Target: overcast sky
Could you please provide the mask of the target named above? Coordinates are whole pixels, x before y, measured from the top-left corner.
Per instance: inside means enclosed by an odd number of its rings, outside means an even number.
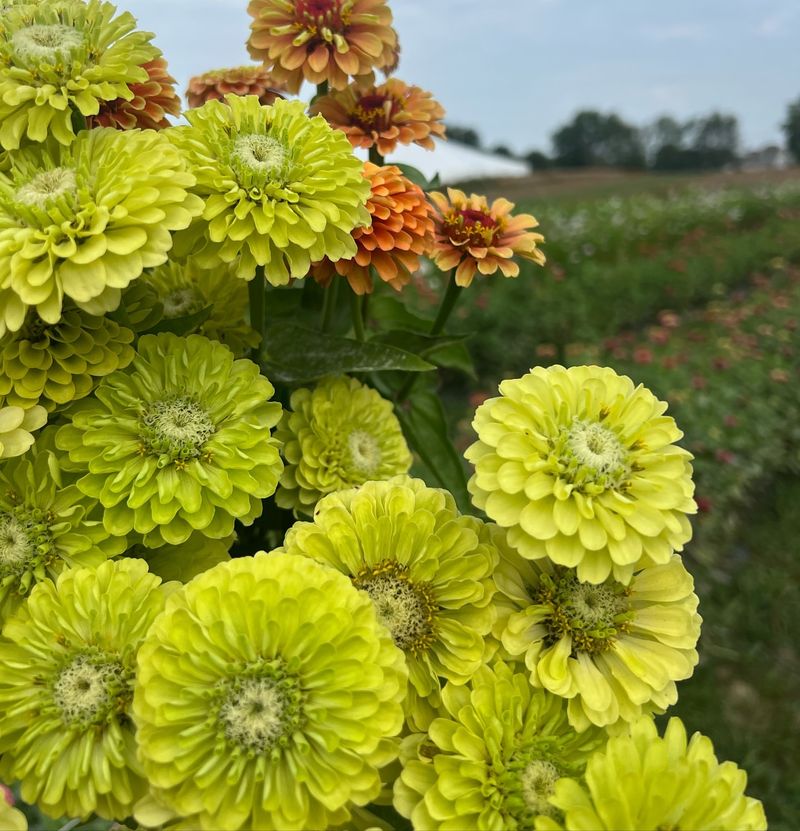
[[[612,110],[639,125],[665,112],[683,118],[717,109],[738,115],[744,143],[748,148],[782,141],[780,127],[789,101],[800,97],[800,0],[457,0],[395,0],[391,3],[403,50],[398,77],[431,90],[446,108],[448,122],[477,128],[487,146],[503,143],[520,152],[534,148],[550,150],[549,135],[581,108]],[[119,8],[132,10],[143,28],[156,32],[156,38],[183,90],[189,77],[206,69],[250,63],[244,44],[250,26],[246,0],[117,0]]]

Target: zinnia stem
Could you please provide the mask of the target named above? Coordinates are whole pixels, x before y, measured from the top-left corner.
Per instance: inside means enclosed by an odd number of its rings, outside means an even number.
[[[462,287],[456,283],[455,271],[452,270],[447,289],[441,303],[439,310],[428,334],[434,337],[441,334],[461,294]],[[412,391],[418,377],[417,373],[410,373],[406,381],[397,394],[395,401],[400,404],[407,399]]]
[[[366,295],[358,295],[352,292],[351,299],[351,307],[353,327],[355,335],[357,341],[364,342],[365,338],[364,316]]]
[[[378,151],[377,145],[374,145],[369,148],[369,161],[376,165],[380,166],[384,166],[384,158],[382,154]]]
[[[260,338],[258,345],[254,347],[251,353],[251,359],[258,364],[260,354],[264,344],[266,324],[265,317],[265,299],[266,281],[263,267],[258,267],[255,276],[248,284],[250,317],[251,325],[259,334]]]
[[[335,274],[330,284],[325,290],[321,326],[323,332],[328,332],[332,324],[338,297],[339,287],[341,279]]]

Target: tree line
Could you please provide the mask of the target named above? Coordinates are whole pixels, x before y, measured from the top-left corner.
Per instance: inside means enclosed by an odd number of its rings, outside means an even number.
[[[553,167],[577,168],[595,166],[658,171],[686,171],[717,170],[736,164],[742,156],[738,120],[735,115],[716,112],[682,121],[666,115],[643,127],[631,125],[615,114],[584,110],[576,114],[571,121],[554,132],[551,137],[552,148],[549,154],[537,149],[517,157],[527,161],[534,170]],[[786,141],[786,148],[796,161],[800,164],[800,98],[788,106],[786,120],[782,126]],[[477,148],[482,148],[481,137],[475,129],[448,124],[448,135],[452,140]],[[497,155],[516,157],[508,147],[500,145],[490,149]]]

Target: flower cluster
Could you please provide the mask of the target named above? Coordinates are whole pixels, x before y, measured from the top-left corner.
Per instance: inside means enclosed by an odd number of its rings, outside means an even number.
[[[469,477],[448,436],[448,415],[432,379],[435,369],[471,370],[463,335],[448,330],[448,316],[476,275],[518,277],[520,259],[544,265],[536,221],[506,200],[435,192],[419,170],[383,162],[401,143],[432,149],[444,134],[444,110],[428,92],[390,77],[400,50],[387,0],[250,0],[249,52],[259,65],[214,71],[191,79],[185,125],[169,125],[181,109],[165,59],[131,17],[103,0],[0,0],[0,750],[0,778],[42,813],[71,827],[91,817],[177,831],[283,831],[392,828],[408,819],[415,830],[765,829],[762,804],[745,795],[746,775],[673,719],[662,738],[654,723],[698,664],[699,602],[680,552],[691,537],[692,469],[677,426],[655,394],[612,370],[595,366],[535,368],[478,406]],[[426,282],[446,285],[435,320],[408,297]],[[27,822],[1,789],[0,826],[19,829]],[[284,99],[306,81],[319,86],[312,104]]]

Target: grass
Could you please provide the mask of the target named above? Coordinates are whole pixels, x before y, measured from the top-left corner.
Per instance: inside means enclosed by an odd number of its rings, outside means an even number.
[[[669,713],[683,717],[689,731],[699,730],[712,738],[719,759],[731,759],[749,772],[748,794],[763,800],[772,831],[796,831],[800,826],[800,755],[796,739],[800,731],[800,655],[798,651],[797,622],[800,618],[800,559],[797,555],[800,519],[796,506],[800,500],[800,477],[781,476],[746,512],[752,519],[745,526],[737,545],[731,547],[723,563],[714,572],[696,563],[688,566],[694,572],[704,621],[700,645],[700,665],[691,679],[679,685],[679,702]]]

